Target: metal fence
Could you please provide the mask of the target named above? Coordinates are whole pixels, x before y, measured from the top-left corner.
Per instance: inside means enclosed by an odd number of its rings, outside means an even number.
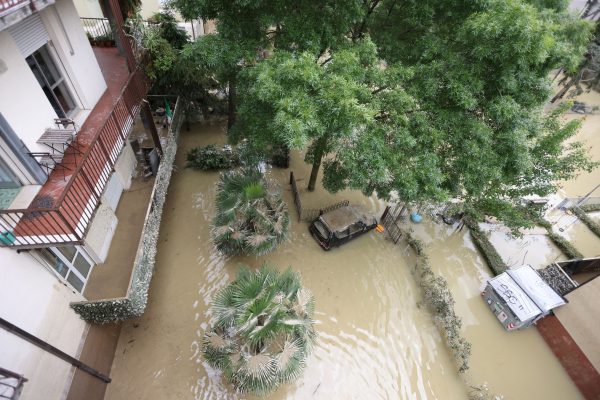
[[[303,208],[302,206],[301,199],[294,176],[293,171],[290,171],[290,183],[298,217],[298,221],[312,222],[319,217],[319,216],[345,206],[349,206],[349,201],[345,200],[332,204],[322,208],[317,209],[311,208]]]
[[[397,204],[392,206],[388,205],[384,211],[381,218],[381,223],[384,227],[391,240],[396,244],[397,244],[403,234],[402,228],[398,222],[403,216],[404,211],[406,207],[399,205],[401,204]]]
[[[84,31],[85,31],[89,39],[93,41],[107,40],[114,41],[115,39],[115,35],[113,30],[108,19],[106,18],[92,18],[82,17],[80,19],[82,23]]]
[[[29,381],[21,375],[6,369],[0,367],[0,398],[5,399],[15,400],[19,399],[23,388],[24,383]]]
[[[67,150],[63,162],[76,165],[58,199],[37,197],[28,209],[18,209],[0,210],[0,247],[29,248],[44,247],[53,244],[80,243],[87,231],[115,163],[124,145],[133,125],[135,116],[139,111],[141,101],[147,91],[147,84],[143,72],[139,69],[131,74],[110,114],[103,124],[99,132],[85,148],[83,155],[78,155],[76,151]]]

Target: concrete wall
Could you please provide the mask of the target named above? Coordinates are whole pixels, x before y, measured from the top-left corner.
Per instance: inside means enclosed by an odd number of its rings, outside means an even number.
[[[85,249],[98,265],[106,261],[111,242],[115,232],[118,220],[115,214],[116,206],[113,210],[103,194],[101,203],[96,213],[89,230],[85,238]],[[120,183],[115,187],[121,192],[130,188],[131,184],[132,174],[136,164],[135,155],[128,141],[115,164],[115,171],[109,180],[117,178]],[[121,193],[112,193],[111,196],[115,195],[119,197]],[[112,185],[109,184],[105,191]]]
[[[118,220],[114,212],[109,206],[104,203],[101,203],[97,211],[86,236],[84,240],[86,251],[97,264],[101,264],[106,260],[112,239],[114,235],[118,221]]]
[[[6,67],[1,69],[0,76],[0,111],[14,131],[31,151],[48,151],[36,142],[46,128],[52,126],[56,115],[45,95],[26,62],[16,46],[9,32],[5,30],[0,33],[0,58]],[[55,54],[59,59],[58,66],[63,69],[63,73],[83,116],[87,110],[92,109],[106,89],[106,84],[87,38],[84,33],[77,13],[71,0],[59,0],[56,4],[41,11],[40,15],[52,42]],[[59,22],[56,11],[60,16],[64,30]],[[70,47],[67,39],[67,35],[70,41]],[[77,121],[83,123],[81,118]],[[70,54],[72,48],[74,54]]]
[[[131,186],[132,174],[136,165],[137,161],[131,145],[127,142],[120,156],[115,164],[115,173],[121,181],[124,190],[128,190]]]
[[[88,326],[69,306],[70,302],[83,300],[82,296],[74,292],[59,281],[55,275],[26,252],[19,254],[11,250],[0,248],[0,274],[1,278],[0,301],[0,316],[8,321],[73,356],[77,357]],[[0,328],[0,358],[1,366],[17,373],[22,374],[29,380],[24,386],[23,399],[61,399],[68,389],[73,369],[69,364]]]

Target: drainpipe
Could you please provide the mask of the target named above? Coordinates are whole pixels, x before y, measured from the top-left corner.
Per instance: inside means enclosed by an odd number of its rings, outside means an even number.
[[[106,383],[111,383],[111,378],[98,371],[46,342],[7,321],[0,317],[0,327],[32,344],[53,355],[69,363],[75,367],[81,370]]]

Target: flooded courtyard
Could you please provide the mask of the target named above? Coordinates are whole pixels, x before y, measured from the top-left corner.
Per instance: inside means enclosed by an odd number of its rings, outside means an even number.
[[[580,399],[580,394],[535,328],[507,334],[481,299],[479,293],[490,272],[474,246],[466,229],[457,232],[451,227],[430,221],[411,226],[426,245],[433,270],[447,279],[456,301],[456,311],[463,321],[463,334],[472,345],[471,369],[461,377],[427,309],[419,305],[420,293],[412,273],[415,259],[402,241],[397,245],[374,231],[341,248],[324,253],[310,235],[307,224],[297,222],[288,180],[289,170],[295,172],[299,188],[305,189],[310,171],[298,153],[292,153],[290,170],[274,169],[269,172],[279,183],[292,220],[289,239],[274,252],[264,257],[224,257],[217,252],[210,239],[209,227],[214,211],[215,184],[219,174],[184,169],[185,155],[192,147],[225,142],[225,123],[211,122],[193,125],[190,132],[182,131],[177,158],[177,168],[170,185],[163,215],[155,274],[150,289],[148,307],[142,318],[124,323],[111,374],[113,381],[108,387],[105,399],[227,399],[250,398],[240,395],[202,360],[200,346],[211,317],[209,307],[215,293],[233,279],[240,264],[257,267],[266,262],[282,269],[290,266],[302,274],[303,284],[314,293],[316,301],[315,317],[318,342],[300,379],[279,389],[268,398],[275,399],[465,399],[469,384],[487,384],[493,393],[503,394],[506,399]],[[345,191],[332,196],[319,187],[315,193],[301,192],[308,208],[346,199],[355,204],[363,204],[380,217],[385,204],[373,198],[366,198],[357,192]],[[536,263],[560,255],[546,244],[547,252],[533,257]]]

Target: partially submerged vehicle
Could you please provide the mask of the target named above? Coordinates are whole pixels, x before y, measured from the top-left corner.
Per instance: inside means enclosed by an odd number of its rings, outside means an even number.
[[[337,247],[373,229],[377,226],[377,222],[376,218],[362,207],[354,205],[348,205],[322,215],[310,224],[309,230],[315,239],[324,250],[329,250],[334,247]]]
[[[561,296],[529,265],[524,265],[515,269],[510,269],[488,281],[482,295],[492,312],[507,331],[524,329],[550,313],[552,309],[566,304],[566,300]]]

